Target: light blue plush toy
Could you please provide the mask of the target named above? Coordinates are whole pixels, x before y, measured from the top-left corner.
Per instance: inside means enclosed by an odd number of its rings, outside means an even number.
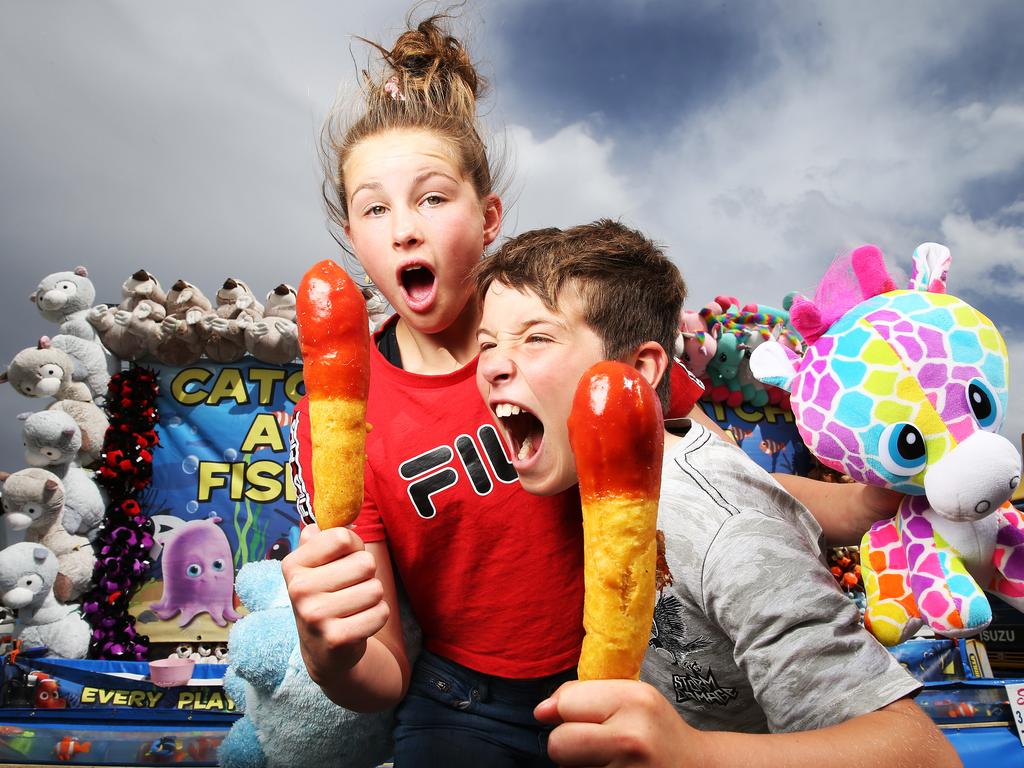
[[[358,714],[335,705],[309,677],[299,649],[297,631],[278,559],[246,563],[236,576],[236,591],[250,613],[234,624],[229,636],[229,664],[224,683],[226,691],[245,714],[232,728],[217,752],[221,768],[322,768],[327,765],[366,768],[380,764],[391,752],[392,713]]]

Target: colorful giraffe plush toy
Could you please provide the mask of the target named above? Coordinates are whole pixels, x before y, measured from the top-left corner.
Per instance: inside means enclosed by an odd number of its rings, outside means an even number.
[[[807,446],[823,463],[867,484],[888,487],[908,495],[894,519],[876,523],[862,541],[861,557],[868,604],[864,623],[883,644],[892,645],[910,638],[924,623],[940,636],[959,637],[979,633],[991,620],[992,612],[982,588],[1024,611],[1024,518],[1008,501],[1021,476],[1021,458],[1014,445],[996,433],[1004,420],[1008,399],[1008,363],[1004,340],[989,319],[963,301],[944,293],[949,250],[936,244],[924,244],[915,251],[915,271],[908,290],[897,290],[876,247],[865,245],[832,266],[812,300],[797,298],[790,309],[793,323],[808,345],[800,360],[780,345],[767,342],[756,349],[750,366],[761,380],[790,390],[795,421]]]

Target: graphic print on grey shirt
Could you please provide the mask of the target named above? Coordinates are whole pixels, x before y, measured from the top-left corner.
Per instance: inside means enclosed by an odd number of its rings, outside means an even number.
[[[860,624],[856,605],[840,591],[824,562],[824,542],[819,525],[805,508],[787,494],[777,482],[736,447],[716,437],[698,424],[679,420],[690,428],[665,455],[658,525],[665,544],[650,644],[640,677],[660,690],[691,725],[704,730],[783,732],[820,728],[874,711],[921,687]]]

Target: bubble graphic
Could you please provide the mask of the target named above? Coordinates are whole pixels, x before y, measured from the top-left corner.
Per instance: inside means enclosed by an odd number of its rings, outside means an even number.
[[[187,513],[191,514],[195,514],[199,508],[199,503],[195,500],[189,500],[185,506]]]
[[[197,471],[199,464],[199,460],[197,456],[193,455],[189,455],[184,458],[181,465],[182,471],[188,474],[193,474]]]
[[[224,459],[229,462],[234,462],[238,457],[238,451],[232,448],[227,448],[223,453]]]

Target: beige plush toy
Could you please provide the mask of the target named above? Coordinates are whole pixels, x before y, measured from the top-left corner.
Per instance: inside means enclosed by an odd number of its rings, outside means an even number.
[[[59,478],[51,472],[38,468],[27,468],[11,474],[0,472],[4,518],[8,527],[15,531],[24,530],[24,541],[42,544],[57,557],[58,572],[53,585],[54,595],[58,601],[66,603],[77,599],[88,590],[91,584],[96,557],[88,538],[69,534],[64,528],[62,522],[64,507],[64,488]]]
[[[263,318],[264,308],[245,282],[235,278],[227,278],[216,294],[216,309],[205,316],[204,323],[208,333],[205,349],[206,356],[215,361],[225,363],[238,361],[246,353],[245,340],[245,329]]]
[[[102,303],[91,308],[87,318],[96,330],[103,345],[120,360],[135,361],[150,353],[156,342],[160,324],[166,315],[164,304],[166,296],[156,277],[143,269],[138,269],[121,286],[122,300],[114,309]]]
[[[73,374],[76,369],[76,362],[64,351],[51,346],[48,337],[42,337],[36,347],[24,349],[17,353],[6,370],[0,374],[0,383],[8,382],[22,395],[28,397],[53,397],[59,400],[65,399],[86,402],[92,402],[92,392],[84,382],[73,380]]]
[[[167,294],[165,304],[167,314],[162,322],[158,341],[153,351],[154,356],[162,363],[173,366],[184,366],[196,362],[201,356],[204,350],[207,334],[203,321],[205,315],[213,309],[209,300],[197,287],[180,278]]]
[[[291,362],[300,355],[296,321],[296,292],[293,286],[282,283],[267,294],[265,311],[262,319],[245,328],[245,345],[248,352],[258,360],[276,365]]]

